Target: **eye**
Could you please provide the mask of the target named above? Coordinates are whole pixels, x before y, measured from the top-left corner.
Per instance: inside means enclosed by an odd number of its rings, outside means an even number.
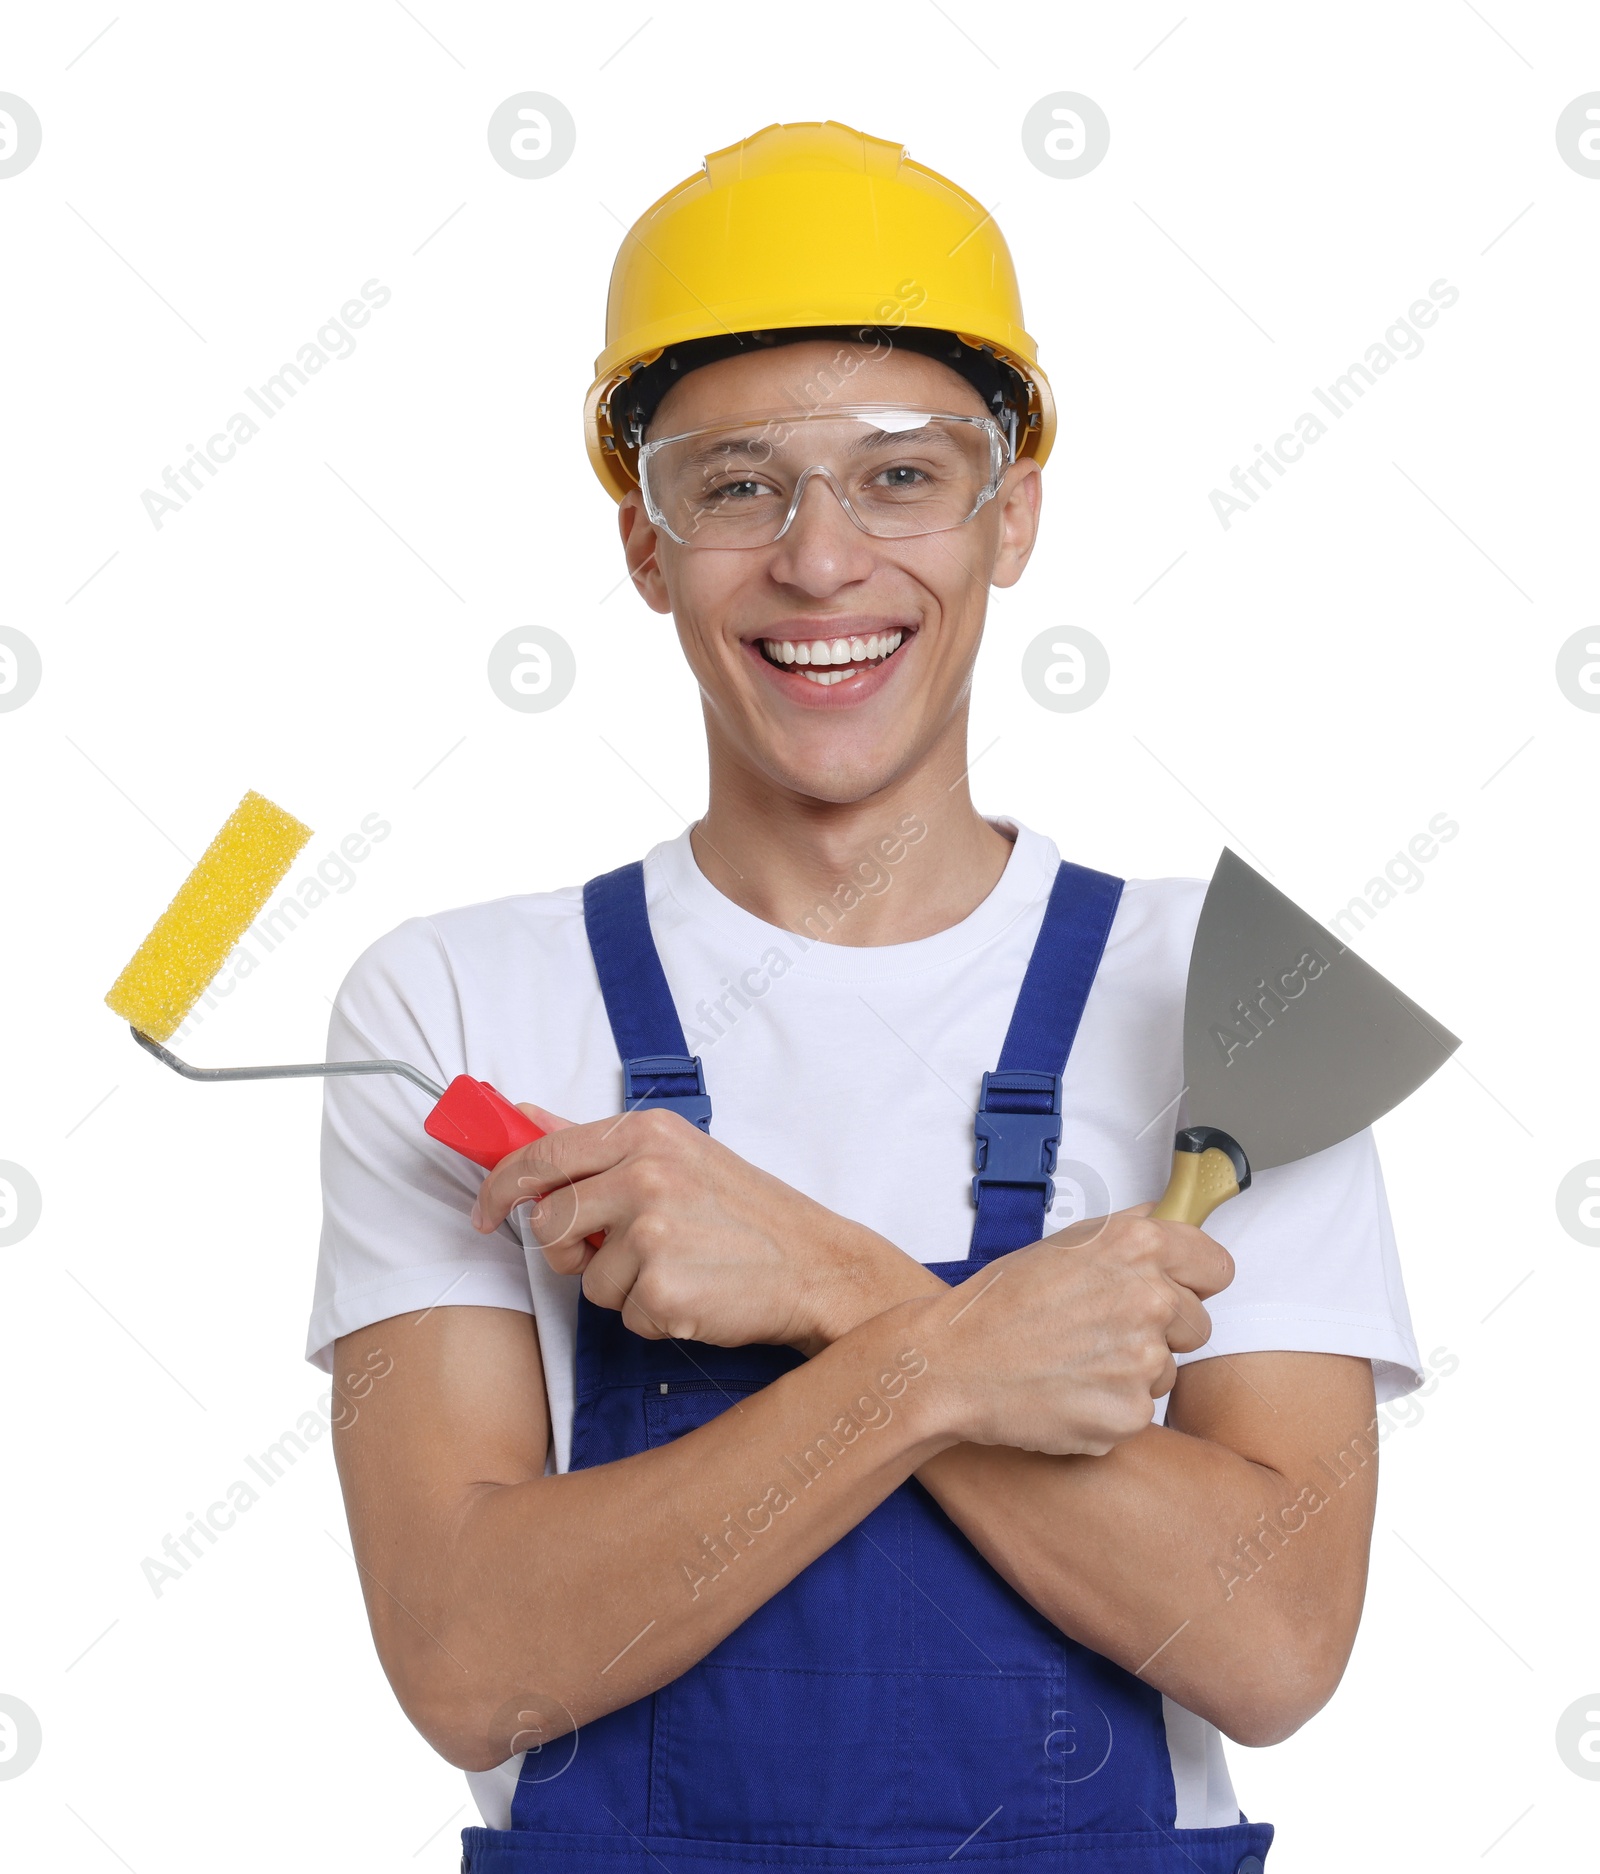
[[[880,470],[875,478],[879,486],[892,491],[911,491],[926,484],[932,479],[926,470],[910,464],[895,464]]]
[[[755,478],[746,476],[733,478],[710,485],[705,491],[705,498],[712,501],[743,500],[771,491]]]

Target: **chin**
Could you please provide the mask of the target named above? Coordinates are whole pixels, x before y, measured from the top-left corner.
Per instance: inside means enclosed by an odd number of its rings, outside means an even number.
[[[905,762],[882,749],[860,754],[839,753],[828,759],[799,755],[796,751],[774,750],[759,764],[774,781],[794,793],[831,806],[849,806],[869,800],[891,785],[904,770]]]

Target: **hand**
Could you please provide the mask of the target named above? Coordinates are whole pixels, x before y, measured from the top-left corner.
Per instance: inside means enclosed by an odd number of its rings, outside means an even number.
[[[1170,1390],[1177,1376],[1173,1353],[1194,1351],[1210,1339],[1211,1323],[1201,1301],[1230,1284],[1235,1269],[1228,1251],[1193,1225],[1153,1220],[1146,1204],[1074,1227],[992,1262],[944,1296],[917,1301],[919,1345],[929,1358],[924,1400],[963,1441],[1060,1454],[1102,1455],[1152,1422],[1155,1399]]]
[[[868,1315],[940,1281],[876,1233],[840,1217],[752,1165],[678,1116],[656,1108],[577,1126],[528,1104],[520,1107],[548,1136],[509,1155],[486,1177],[475,1206],[474,1225],[485,1233],[498,1227],[516,1205],[533,1198],[528,1220],[553,1271],[583,1274],[583,1291],[593,1303],[620,1311],[625,1325],[645,1338],[695,1339],[718,1345],[791,1345],[809,1356]],[[603,1229],[605,1244],[597,1251],[584,1239]]]

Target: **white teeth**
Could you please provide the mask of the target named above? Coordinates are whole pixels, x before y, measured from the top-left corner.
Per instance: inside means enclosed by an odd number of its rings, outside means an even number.
[[[879,634],[830,640],[761,640],[761,649],[769,661],[784,667],[799,665],[817,673],[811,680],[829,683],[857,673],[856,667],[878,664],[899,649],[905,638],[902,630]]]

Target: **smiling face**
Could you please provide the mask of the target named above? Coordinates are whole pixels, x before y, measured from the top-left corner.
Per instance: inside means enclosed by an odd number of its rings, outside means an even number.
[[[811,479],[782,538],[762,547],[685,548],[652,523],[637,489],[625,496],[618,518],[635,584],[654,610],[671,613],[703,697],[714,784],[737,773],[808,800],[838,804],[866,801],[934,762],[962,771],[968,692],[991,585],[1009,586],[1022,574],[1036,535],[1041,483],[1037,464],[1026,460],[1007,467],[998,492],[966,524],[919,536],[879,539],[856,526],[822,476]],[[827,380],[842,350],[857,362],[831,402],[908,407],[981,417],[987,413],[974,388],[952,368],[915,352],[806,341],[705,364],[672,386],[650,423],[649,440],[752,414],[794,415],[803,385]]]

